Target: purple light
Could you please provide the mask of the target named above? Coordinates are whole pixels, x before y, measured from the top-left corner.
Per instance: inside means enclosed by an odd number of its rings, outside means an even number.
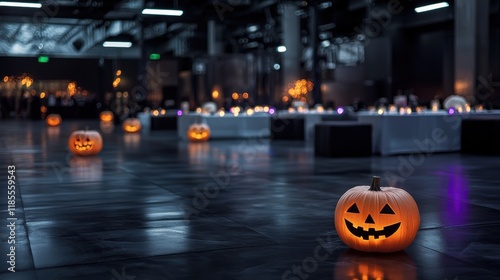
[[[274,114],[275,113],[275,109],[274,108],[270,108],[269,110],[269,114]]]
[[[181,116],[183,114],[182,110],[178,110],[177,113],[178,116]]]
[[[450,115],[455,113],[455,109],[453,108],[449,108],[448,110],[448,114],[450,114]]]
[[[344,109],[342,107],[338,107],[340,108],[336,108],[338,109],[336,110],[338,114],[343,114],[344,113]]]

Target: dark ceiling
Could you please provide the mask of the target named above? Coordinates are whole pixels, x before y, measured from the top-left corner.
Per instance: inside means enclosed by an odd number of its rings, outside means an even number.
[[[176,56],[192,56],[207,52],[207,27],[210,20],[214,20],[220,31],[219,37],[226,52],[249,52],[257,50],[274,48],[281,43],[281,16],[283,4],[292,3],[298,6],[297,14],[301,19],[303,43],[307,44],[311,7],[316,7],[319,40],[333,40],[338,37],[351,37],[356,35],[356,27],[362,27],[372,15],[370,9],[387,7],[388,0],[285,1],[273,0],[195,0],[161,1],[127,0],[120,1],[98,0],[42,0],[42,9],[10,8],[0,7],[0,55],[9,56],[36,56],[42,54],[57,56],[97,57],[110,56],[128,58],[138,58],[143,53],[151,52],[166,53]],[[415,16],[412,9],[417,3],[424,4],[430,1],[400,1],[406,7],[397,20],[393,18],[393,22],[398,22],[397,26],[411,27],[417,25],[447,22],[452,20],[453,8],[423,16],[418,20],[407,21]],[[106,38],[125,35],[131,37],[134,41],[133,47],[128,49],[107,49],[102,47],[102,43]],[[148,16],[142,15],[141,10],[146,7],[183,9],[184,13],[181,17]]]

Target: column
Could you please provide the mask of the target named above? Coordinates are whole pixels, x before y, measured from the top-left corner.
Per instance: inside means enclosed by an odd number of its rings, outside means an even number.
[[[300,30],[300,18],[294,13],[297,11],[297,7],[295,3],[283,3],[282,25],[283,35],[283,44],[286,48],[286,51],[282,55],[282,59],[283,79],[285,88],[290,83],[300,78],[300,63],[301,53]]]
[[[463,96],[468,100],[481,99],[476,93],[477,84],[482,78],[487,78],[489,72],[488,51],[488,36],[489,0],[478,0],[474,1],[466,0],[455,0],[455,40],[454,44],[455,52],[455,66],[454,93]],[[484,100],[477,100],[480,102]]]

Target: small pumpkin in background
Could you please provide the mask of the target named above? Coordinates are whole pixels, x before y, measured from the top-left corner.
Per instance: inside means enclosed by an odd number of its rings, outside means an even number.
[[[190,125],[187,131],[187,134],[188,140],[195,142],[201,142],[208,141],[210,137],[211,132],[210,129],[207,124],[201,123],[196,123],[191,125]]]
[[[400,251],[404,249],[412,243],[416,235],[420,225],[420,217],[418,207],[412,196],[403,189],[391,187],[380,187],[380,177],[373,177],[371,186],[357,186],[347,191],[338,201],[335,211],[334,219],[336,230],[340,238],[345,244],[354,249],[367,252],[382,252],[386,253]]]
[[[69,138],[68,145],[69,148],[72,153],[79,156],[90,156],[98,154],[102,150],[103,144],[102,138],[99,132],[94,130],[77,130],[72,133]]]
[[[47,125],[53,127],[59,126],[61,124],[62,120],[61,116],[58,114],[49,114],[48,116],[47,114],[46,121]]]
[[[128,118],[123,121],[123,129],[125,132],[134,133],[139,132],[142,128],[140,120],[136,118]]]
[[[114,116],[113,112],[109,111],[102,111],[100,114],[100,121],[105,122],[109,122],[113,121],[114,117]]]

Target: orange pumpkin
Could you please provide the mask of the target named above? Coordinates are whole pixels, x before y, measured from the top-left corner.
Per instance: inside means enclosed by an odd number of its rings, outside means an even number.
[[[81,156],[90,156],[98,154],[102,150],[103,144],[102,138],[98,131],[92,130],[79,130],[74,132],[69,136],[68,146],[71,152],[76,155]]]
[[[62,120],[61,116],[58,114],[49,114],[48,116],[47,114],[46,121],[47,125],[52,127],[59,126],[61,124]]]
[[[335,263],[334,279],[373,279],[396,280],[410,280],[417,279],[417,269],[415,264],[410,255],[403,251],[393,253],[389,253],[381,255],[380,253],[369,253],[361,252],[350,249],[341,255]]]
[[[123,130],[126,132],[133,133],[138,132],[140,131],[142,127],[139,119],[135,118],[128,118],[123,121]]]
[[[109,111],[102,111],[100,114],[100,120],[103,122],[109,122],[113,121],[114,117],[114,116],[113,112]]]
[[[338,201],[335,211],[335,228],[341,240],[350,247],[359,251],[374,252],[396,252],[404,249],[412,243],[417,233],[420,223],[420,217],[417,205],[411,195],[402,189],[391,187],[380,187],[380,177],[373,177],[371,186],[357,186],[347,191]]]
[[[187,136],[190,141],[197,142],[201,142],[208,141],[211,133],[209,128],[208,125],[201,123],[202,124],[195,123],[190,126],[187,131]]]

